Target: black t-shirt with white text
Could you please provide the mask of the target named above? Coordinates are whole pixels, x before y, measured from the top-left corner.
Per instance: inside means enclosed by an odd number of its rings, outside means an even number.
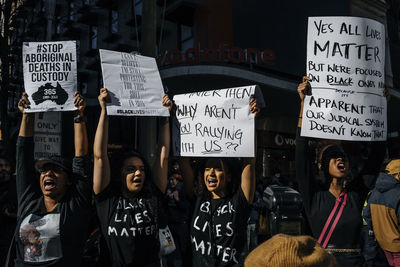
[[[191,240],[193,256],[193,266],[241,266],[243,263],[242,253],[246,248],[246,237],[247,223],[250,209],[247,201],[241,188],[239,188],[235,194],[229,197],[217,199],[210,199],[198,198],[196,204],[191,224]]]
[[[96,207],[103,235],[104,236],[112,258],[113,266],[141,266],[150,265],[159,262],[159,250],[158,229],[155,215],[157,208],[155,203],[162,194],[159,190],[155,192],[157,197],[149,198],[140,197],[129,199],[124,197],[110,186],[95,196]]]

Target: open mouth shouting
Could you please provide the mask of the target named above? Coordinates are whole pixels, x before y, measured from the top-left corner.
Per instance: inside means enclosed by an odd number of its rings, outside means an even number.
[[[134,176],[132,180],[131,179],[132,184],[139,185],[142,183],[142,177],[140,176]]]
[[[138,192],[141,190],[144,184],[144,180],[145,180],[143,175],[132,175],[132,177],[127,177],[127,181],[126,179],[127,185],[126,183],[128,191],[135,192],[137,193]]]
[[[342,172],[345,172],[346,170],[345,162],[341,161],[340,160],[337,164],[337,168]]]
[[[215,177],[211,176],[209,176],[207,180],[207,186],[213,188],[217,187],[218,181],[219,180]]]
[[[333,159],[335,160],[334,165],[335,166],[337,171],[340,176],[346,175],[348,166],[347,165],[346,161],[345,160],[341,158],[336,158],[338,159]]]
[[[339,170],[345,171],[344,170],[346,169],[344,163],[339,163],[337,166]]]
[[[56,186],[56,183],[54,179],[50,177],[45,177],[43,180],[43,182],[44,190],[49,191],[53,190]]]

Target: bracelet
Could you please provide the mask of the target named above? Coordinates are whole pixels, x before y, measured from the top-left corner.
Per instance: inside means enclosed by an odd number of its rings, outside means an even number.
[[[75,123],[87,122],[87,120],[86,116],[76,115],[78,116],[75,116],[73,120],[74,120],[74,124]]]

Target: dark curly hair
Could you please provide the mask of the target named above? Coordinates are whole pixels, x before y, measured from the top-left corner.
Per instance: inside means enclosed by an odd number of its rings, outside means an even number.
[[[231,182],[227,183],[228,195],[232,195],[237,190],[240,183],[241,174],[239,168],[241,165],[240,161],[234,158],[217,158],[221,163],[224,173],[231,176]],[[202,160],[201,160],[198,166],[196,171],[198,179],[198,183],[196,193],[196,195],[200,196],[207,199],[212,199],[212,194],[208,191],[206,186],[204,182],[204,172],[208,162],[214,158],[207,158]]]
[[[121,190],[121,194],[125,197],[130,198],[130,193],[127,187],[126,182],[126,177],[123,177],[121,171],[123,167],[125,160],[135,157],[141,159],[144,165],[145,178],[142,190],[139,192],[140,196],[147,198],[151,197],[154,189],[154,185],[152,180],[152,176],[150,167],[145,158],[136,151],[132,150],[128,150],[126,151],[118,152],[114,152],[111,156],[111,177],[113,177],[114,186],[119,188]]]

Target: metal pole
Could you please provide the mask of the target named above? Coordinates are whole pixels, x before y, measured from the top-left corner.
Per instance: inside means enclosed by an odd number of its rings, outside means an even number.
[[[141,43],[140,50],[141,54],[146,56],[155,57],[156,45],[157,24],[156,15],[156,0],[144,0],[143,3],[142,23],[141,28],[142,32],[141,37]],[[157,146],[156,142],[157,134],[157,122],[156,118],[152,117],[140,117],[138,121],[138,128],[137,132],[139,136],[138,137],[138,149],[141,154],[146,158],[150,165],[154,164],[156,157]]]
[[[141,43],[141,47],[140,47],[142,55],[154,57],[155,56],[156,44],[157,23],[156,20],[156,0],[147,0],[143,2],[142,25],[141,29],[142,31],[141,37],[142,37]]]
[[[52,26],[55,12],[56,0],[47,0],[46,3],[46,17],[47,21],[46,34],[46,39],[47,41],[51,41],[52,37]]]

